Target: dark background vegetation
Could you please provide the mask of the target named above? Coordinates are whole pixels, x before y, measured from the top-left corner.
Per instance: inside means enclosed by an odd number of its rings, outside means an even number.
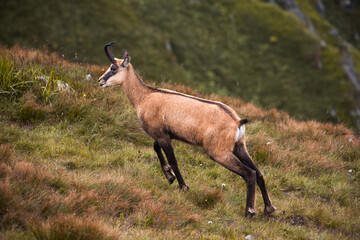
[[[299,119],[316,119],[322,121],[343,122],[352,127],[356,127],[357,115],[351,114],[359,105],[358,94],[346,76],[341,66],[341,56],[344,46],[338,41],[338,37],[352,44],[355,63],[360,65],[359,42],[356,38],[359,34],[359,3],[354,0],[351,10],[341,6],[341,1],[324,1],[325,15],[316,11],[316,0],[297,1],[299,7],[315,27],[315,33],[309,31],[308,27],[293,14],[283,8],[286,1],[278,0],[276,5],[260,1],[241,0],[209,1],[192,0],[186,1],[174,0],[170,1],[162,0],[136,1],[124,0],[118,1],[110,0],[94,1],[86,0],[77,2],[71,1],[38,0],[30,1],[15,0],[1,2],[0,15],[0,42],[8,47],[16,44],[59,52],[67,60],[107,65],[108,63],[103,51],[103,44],[115,40],[118,44],[114,52],[120,58],[123,47],[130,52],[135,68],[146,78],[158,82],[169,82],[188,85],[204,93],[215,93],[240,98],[269,109],[273,107],[287,112]],[[335,25],[339,34],[335,36],[329,34]],[[320,70],[317,65],[320,58],[322,66]],[[325,42],[326,46],[320,47],[321,40]]]

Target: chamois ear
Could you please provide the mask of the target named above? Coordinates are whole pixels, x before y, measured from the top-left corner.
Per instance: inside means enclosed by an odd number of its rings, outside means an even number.
[[[127,67],[131,60],[131,58],[127,51],[128,50],[123,49],[123,60],[122,67]]]

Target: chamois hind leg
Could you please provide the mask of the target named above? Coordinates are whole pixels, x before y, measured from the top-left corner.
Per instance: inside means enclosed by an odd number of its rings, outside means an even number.
[[[178,168],[177,160],[176,159],[173,148],[171,144],[172,143],[165,143],[159,142],[160,147],[162,148],[166,156],[171,168],[175,174],[176,177],[179,184],[180,189],[184,191],[187,191],[189,188],[185,183],[181,174]]]
[[[161,151],[161,148],[158,142],[156,140],[154,143],[154,149],[157,155],[159,160],[160,160],[161,167],[164,174],[170,185],[171,184],[174,182],[175,178],[175,176],[170,166],[166,164],[166,162],[163,155]]]
[[[270,198],[267,192],[264,178],[262,174],[258,168],[256,166],[249,155],[249,154],[244,143],[236,143],[233,152],[242,163],[256,172],[256,177],[257,183],[261,191],[265,206],[264,211],[265,214],[269,214],[273,213],[276,209],[276,207],[272,205]]]
[[[245,217],[251,217],[256,214],[255,213],[255,207],[254,209],[255,201],[255,194],[256,176],[256,172],[245,165],[235,158],[231,152],[228,154],[224,154],[223,156],[217,157],[212,157],[211,155],[211,158],[229,170],[239,175],[245,180],[247,188],[247,196],[245,213]]]

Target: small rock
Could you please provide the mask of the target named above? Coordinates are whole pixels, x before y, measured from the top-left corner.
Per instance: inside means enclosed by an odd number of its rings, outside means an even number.
[[[246,235],[245,240],[256,240],[256,238],[254,236],[250,235]]]
[[[325,15],[325,8],[321,0],[317,0],[316,5],[316,9],[318,13],[324,17]]]
[[[172,46],[170,42],[168,40],[165,44],[165,48],[169,51],[172,51]]]
[[[333,36],[337,36],[339,34],[337,29],[336,28],[332,28],[329,30],[329,34]]]
[[[86,78],[86,80],[90,81],[92,78],[91,74],[87,74],[85,78]]]
[[[337,116],[336,115],[336,111],[337,110],[333,109],[330,111],[330,115],[333,117]]]
[[[35,77],[35,79],[39,79],[45,81],[47,83],[50,77],[48,76],[42,76],[44,75]]]
[[[324,48],[327,46],[327,43],[323,40],[320,41],[320,45],[323,49]]]
[[[74,89],[67,84],[67,83],[60,80],[53,80],[53,82],[57,87],[57,91],[61,91],[74,92]],[[40,76],[36,76],[35,79],[40,80],[42,80],[47,85],[51,77],[42,75]]]
[[[66,83],[60,80],[56,80],[57,88],[58,91],[64,91],[69,92],[69,93],[74,91],[75,90]]]

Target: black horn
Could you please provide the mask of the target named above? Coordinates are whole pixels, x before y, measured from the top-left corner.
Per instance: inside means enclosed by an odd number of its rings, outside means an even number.
[[[115,42],[111,42],[107,44],[106,44],[104,48],[105,50],[105,52],[110,61],[114,64],[116,64],[115,59],[114,61],[114,56],[110,49],[110,47],[116,44]]]

